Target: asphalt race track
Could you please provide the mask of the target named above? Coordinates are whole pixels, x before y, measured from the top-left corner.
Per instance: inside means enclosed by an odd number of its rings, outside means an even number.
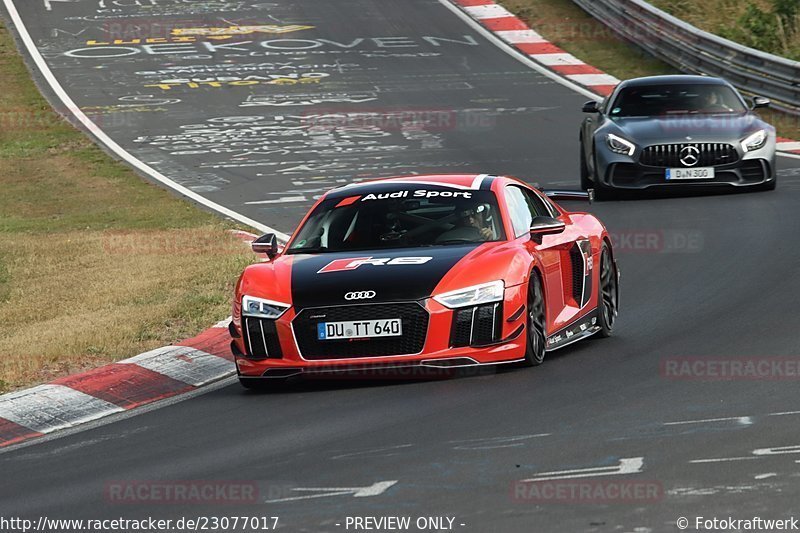
[[[796,367],[798,319],[790,310],[798,298],[800,161],[779,157],[780,177],[776,192],[631,200],[590,205],[615,237],[622,276],[622,306],[615,337],[585,341],[553,354],[540,368],[473,375],[438,381],[333,381],[303,384],[268,394],[250,394],[234,383],[187,400],[56,439],[0,453],[0,516],[82,518],[278,517],[281,531],[346,531],[347,516],[451,517],[455,531],[632,532],[677,531],[677,518],[787,518],[800,510],[800,405],[796,376],[781,375]],[[515,174],[544,185],[576,187],[581,96],[518,62],[435,0],[279,0],[275,2],[162,0],[23,0],[16,4],[51,69],[79,107],[119,144],[163,174],[211,200],[288,233],[318,192],[345,181],[413,172],[457,171]],[[237,506],[218,498],[202,503],[119,500],[113,487],[157,481],[175,485],[204,481],[258,485],[258,499]],[[556,500],[517,490],[519,480],[571,482],[584,468],[594,483],[633,482],[655,491],[600,504],[576,497]],[[675,374],[676,363],[714,357],[723,362],[765,359],[772,370],[760,379],[715,380],[702,373]],[[131,28],[145,28],[156,41],[113,45],[115,37],[129,42]],[[409,126],[408,116],[423,117],[424,125]]]

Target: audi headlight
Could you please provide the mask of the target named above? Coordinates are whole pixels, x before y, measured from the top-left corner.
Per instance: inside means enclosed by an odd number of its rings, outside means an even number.
[[[759,149],[763,147],[766,143],[768,139],[768,135],[766,131],[762,129],[756,132],[749,136],[741,143],[742,147],[745,152],[754,151]]]
[[[610,150],[616,153],[631,156],[635,153],[636,145],[621,137],[611,134],[607,134],[607,143]]]
[[[248,316],[270,319],[277,319],[291,306],[287,304],[245,295],[242,300],[242,314]]]
[[[499,280],[483,284],[473,286],[437,295],[432,298],[438,302],[447,307],[452,309],[489,303],[503,300],[504,294],[504,282]]]

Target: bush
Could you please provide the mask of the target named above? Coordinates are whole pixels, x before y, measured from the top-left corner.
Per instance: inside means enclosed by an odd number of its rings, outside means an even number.
[[[772,8],[769,12],[749,0],[744,12],[732,26],[725,26],[716,30],[719,35],[747,46],[770,53],[787,56],[796,59],[800,50],[800,38],[798,20],[800,13],[800,3],[796,0],[772,0]]]
[[[789,28],[793,31],[796,31],[797,27],[797,19],[800,12],[800,3],[796,0],[773,0],[773,12],[780,17],[785,26]]]

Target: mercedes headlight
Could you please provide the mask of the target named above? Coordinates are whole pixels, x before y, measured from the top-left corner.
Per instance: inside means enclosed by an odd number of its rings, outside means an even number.
[[[621,137],[611,134],[607,134],[607,143],[610,150],[616,153],[631,156],[634,154],[636,147],[633,143]]]
[[[768,135],[766,131],[762,129],[756,132],[749,136],[741,143],[742,147],[745,152],[754,151],[759,149],[763,147],[766,143],[768,139]]]
[[[504,282],[501,280],[491,282],[477,285],[437,295],[432,298],[437,302],[451,309],[466,307],[495,302],[503,300],[504,294]]]
[[[256,317],[270,319],[277,319],[291,306],[287,304],[245,295],[242,300],[242,314],[246,316]]]

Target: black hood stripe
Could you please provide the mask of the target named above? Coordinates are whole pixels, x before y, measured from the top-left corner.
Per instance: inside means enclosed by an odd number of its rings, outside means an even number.
[[[322,306],[419,300],[429,297],[443,278],[457,263],[482,243],[467,245],[345,252],[308,255],[294,255],[291,279],[292,301],[296,309]],[[352,292],[370,293],[375,292],[374,297],[356,302],[346,300],[345,295]],[[431,258],[418,264],[410,264],[415,260],[407,258]],[[362,259],[357,265],[349,265],[348,259]],[[328,266],[335,261],[334,267]]]

